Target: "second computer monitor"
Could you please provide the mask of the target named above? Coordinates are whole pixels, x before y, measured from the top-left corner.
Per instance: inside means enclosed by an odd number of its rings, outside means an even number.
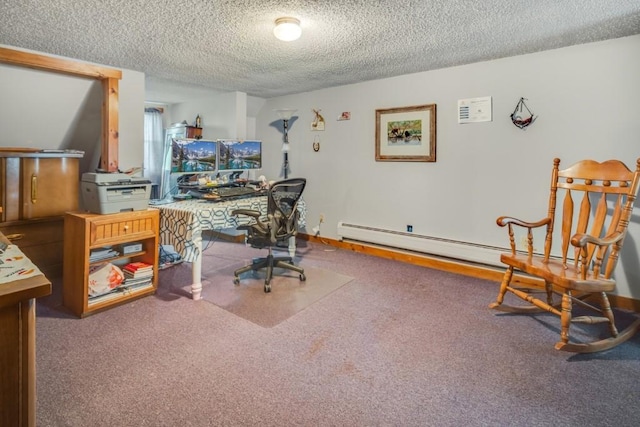
[[[258,140],[218,140],[219,144],[218,170],[223,171],[261,169],[262,165],[262,142]]]
[[[172,139],[172,164],[171,173],[197,173],[214,172],[217,168],[217,149],[218,145],[217,141],[185,139]]]

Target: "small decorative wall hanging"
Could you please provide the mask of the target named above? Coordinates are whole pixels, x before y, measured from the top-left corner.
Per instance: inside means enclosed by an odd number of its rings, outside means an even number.
[[[323,131],[325,128],[325,123],[324,119],[320,113],[321,109],[312,109],[315,115],[313,122],[311,124],[311,130],[314,131]]]
[[[350,112],[346,111],[344,112],[342,112],[341,116],[336,120],[340,121],[350,120]]]
[[[312,145],[314,152],[318,152],[320,149],[320,140],[318,136],[315,136],[314,140]]]
[[[521,97],[514,110],[510,117],[514,125],[519,128],[524,129],[535,121],[536,117],[534,115],[530,110],[525,103],[525,98]]]

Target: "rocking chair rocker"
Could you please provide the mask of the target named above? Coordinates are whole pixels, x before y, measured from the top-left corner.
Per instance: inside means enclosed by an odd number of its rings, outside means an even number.
[[[508,229],[511,252],[501,254],[501,262],[507,265],[497,298],[489,307],[503,312],[516,313],[550,312],[560,318],[560,341],[556,343],[555,349],[580,353],[589,353],[610,349],[629,339],[640,327],[640,317],[634,321],[622,331],[618,332],[607,294],[615,289],[616,281],[612,276],[624,241],[640,182],[640,158],[633,173],[619,160],[611,160],[601,163],[591,160],[581,161],[566,169],[559,170],[560,159],[555,158],[551,177],[551,184],[547,217],[535,222],[528,222],[505,216],[497,218],[497,224]],[[570,327],[572,323],[594,324],[608,323],[609,336],[605,338],[586,339],[582,342],[570,339]],[[514,269],[544,281],[544,293],[547,298],[539,299],[531,289],[519,288],[512,285]],[[562,197],[561,208],[557,218],[559,225],[559,256],[552,255],[554,228],[556,217],[556,199]],[[534,229],[545,226],[544,254],[534,254]],[[523,306],[510,306],[503,303],[507,291],[531,304]],[[526,251],[517,250],[514,226],[526,232]],[[598,316],[573,315],[574,303],[581,308],[598,313]],[[554,300],[554,295],[561,295],[560,302]]]

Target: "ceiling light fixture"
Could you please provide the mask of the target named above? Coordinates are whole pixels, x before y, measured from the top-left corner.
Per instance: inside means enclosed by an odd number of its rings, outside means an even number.
[[[275,23],[274,34],[277,39],[284,41],[292,41],[296,40],[301,36],[302,30],[300,26],[300,22],[298,19],[290,17],[284,17],[276,19]]]

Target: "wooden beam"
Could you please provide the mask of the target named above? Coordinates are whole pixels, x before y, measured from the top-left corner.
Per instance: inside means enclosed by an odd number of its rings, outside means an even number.
[[[119,94],[118,80],[122,78],[122,72],[118,70],[60,58],[56,58],[43,55],[0,47],[0,62],[35,69],[60,73],[74,76],[91,78],[101,80],[103,87],[102,134],[100,168],[108,172],[118,171],[119,135],[118,94]]]
[[[65,59],[52,57],[21,51],[5,48],[0,48],[0,62],[41,70],[56,72],[77,76],[82,76],[97,79],[113,78],[118,79],[122,79],[122,71],[90,64],[77,62]]]
[[[101,169],[110,172],[116,172],[119,166],[118,161],[119,134],[118,127],[118,80],[114,78],[102,80],[103,86],[103,107],[102,112],[103,116],[102,125],[102,130],[103,136],[102,140],[101,161],[100,165]]]

